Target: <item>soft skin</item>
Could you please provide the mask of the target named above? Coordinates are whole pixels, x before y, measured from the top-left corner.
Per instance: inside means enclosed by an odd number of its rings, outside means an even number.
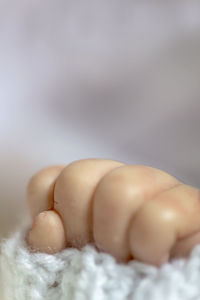
[[[69,246],[80,248],[89,243],[94,243],[98,249],[111,254],[120,262],[125,262],[134,258],[144,262],[158,266],[172,258],[188,255],[194,246],[200,242],[200,194],[197,188],[183,184],[174,177],[160,170],[151,167],[134,165],[126,165],[120,162],[102,159],[86,159],[71,163],[67,166],[53,166],[42,170],[32,177],[27,187],[27,199],[30,212],[33,219],[33,225],[29,232],[27,239],[31,249],[52,254],[62,250]]]

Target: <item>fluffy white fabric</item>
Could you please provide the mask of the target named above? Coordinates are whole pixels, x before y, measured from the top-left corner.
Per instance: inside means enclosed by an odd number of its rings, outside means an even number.
[[[191,300],[200,299],[200,245],[196,246],[188,260],[182,259],[176,260],[171,263],[163,265],[160,269],[134,261],[127,264],[119,264],[109,255],[102,253],[98,253],[92,246],[88,246],[80,251],[76,249],[68,249],[55,255],[50,255],[38,253],[34,254],[29,252],[24,239],[25,233],[19,232],[1,244],[1,261],[0,278],[2,295],[1,299],[6,300],[45,300],[65,300],[63,299],[78,300],[123,300],[127,299],[131,300],[181,300]]]

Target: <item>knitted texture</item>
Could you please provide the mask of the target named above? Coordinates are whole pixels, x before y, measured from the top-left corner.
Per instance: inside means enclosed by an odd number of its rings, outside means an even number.
[[[7,300],[74,300],[132,300],[181,300],[195,300],[200,299],[200,245],[196,246],[188,259],[180,259],[164,265],[159,269],[155,267],[134,261],[124,264],[118,264],[112,256],[102,253],[97,252],[93,246],[89,245],[85,247],[80,251],[76,249],[70,248],[54,255],[50,255],[39,253],[30,253],[25,242],[25,232],[19,232],[1,243],[0,270],[1,297],[0,299]]]

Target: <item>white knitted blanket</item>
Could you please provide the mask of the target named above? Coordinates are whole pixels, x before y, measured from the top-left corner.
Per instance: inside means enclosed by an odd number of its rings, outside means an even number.
[[[195,300],[200,299],[200,245],[196,246],[188,260],[180,259],[164,265],[160,269],[134,261],[127,264],[119,264],[109,255],[103,253],[99,253],[91,246],[87,246],[80,251],[76,249],[67,249],[62,252],[55,255],[50,255],[38,253],[33,254],[28,251],[24,237],[26,233],[21,231],[16,234],[7,240],[1,243],[0,262],[0,281],[1,299],[6,300],[84,300],[147,300]]]

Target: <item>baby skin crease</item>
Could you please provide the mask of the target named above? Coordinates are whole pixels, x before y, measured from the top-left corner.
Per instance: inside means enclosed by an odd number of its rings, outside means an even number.
[[[111,254],[120,262],[126,262],[134,258],[140,261],[158,266],[176,257],[187,257],[195,245],[200,244],[200,191],[196,188],[182,183],[174,177],[158,169],[146,166],[132,165],[126,165],[120,162],[103,159],[86,159],[73,162],[68,165],[53,166],[42,170],[32,177],[27,188],[27,197],[28,205],[33,221],[32,227],[29,232],[27,238],[30,248],[34,251],[39,251],[51,254],[56,253],[68,247],[80,248],[89,243],[93,243],[101,251]]]

